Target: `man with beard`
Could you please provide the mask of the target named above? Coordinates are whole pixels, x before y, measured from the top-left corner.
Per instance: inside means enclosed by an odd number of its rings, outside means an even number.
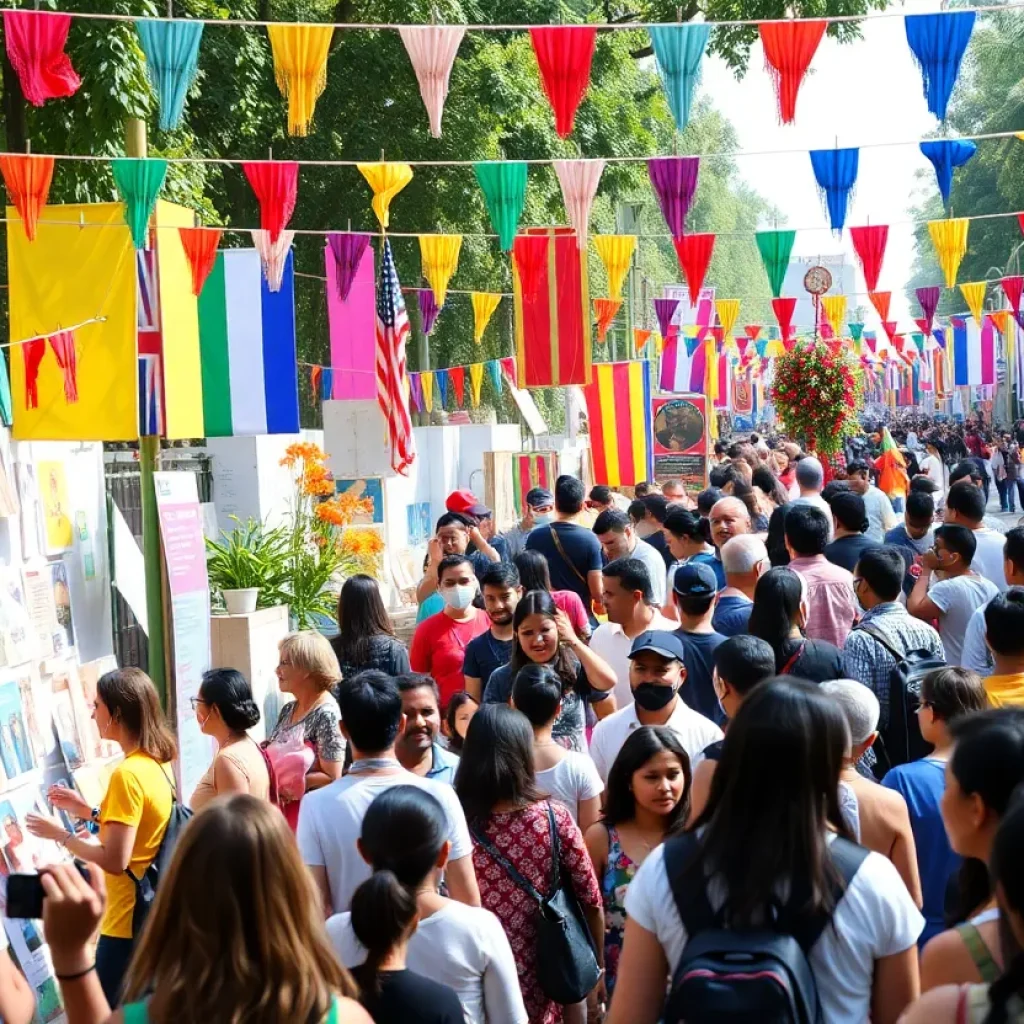
[[[396,739],[395,753],[403,768],[419,776],[453,785],[459,758],[436,743],[440,730],[439,690],[431,676],[420,674],[406,674],[396,678],[401,697],[404,727]]]
[[[515,610],[523,593],[518,570],[514,564],[498,563],[486,571],[481,578],[481,587],[485,610],[490,621],[490,628],[466,645],[464,668],[465,689],[479,704],[484,689],[493,671],[510,660],[514,644],[512,623]]]

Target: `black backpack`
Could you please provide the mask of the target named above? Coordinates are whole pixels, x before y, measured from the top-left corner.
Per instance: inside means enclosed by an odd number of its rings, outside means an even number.
[[[172,795],[172,805],[168,822],[155,857],[139,879],[127,868],[125,872],[135,885],[136,895],[132,918],[132,937],[137,940],[141,934],[155,899],[160,880],[166,873],[176,846],[184,829],[194,812],[178,802],[174,785],[168,780]]]
[[[809,894],[809,884],[794,885],[789,903],[777,908],[776,929],[743,931],[724,928],[724,907],[716,912],[709,903],[698,839],[690,832],[666,841],[663,858],[675,901],[688,940],[676,968],[662,1018],[665,1024],[819,1024],[823,1019],[815,980],[807,956],[831,919],[830,914],[794,915],[789,907],[802,905]],[[829,847],[829,854],[842,882],[833,887],[833,902],[837,905],[869,851],[837,836]]]
[[[890,768],[925,757],[933,748],[921,735],[917,714],[923,678],[931,672],[946,667],[945,662],[925,650],[914,650],[901,654],[878,632],[865,625],[859,625],[854,628],[868,635],[896,660],[889,674],[889,697],[887,706],[882,709],[878,738],[873,747],[877,760],[872,770],[879,780]]]

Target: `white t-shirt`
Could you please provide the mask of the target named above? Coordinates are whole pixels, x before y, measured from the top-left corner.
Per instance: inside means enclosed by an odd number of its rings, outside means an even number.
[[[810,951],[809,962],[817,984],[823,1019],[830,1024],[864,1024],[869,1018],[875,960],[913,948],[925,922],[892,863],[880,854],[869,852],[835,910],[833,920]],[[626,891],[625,906],[627,916],[658,937],[672,973],[688,940],[673,897],[664,862],[664,846],[659,846],[646,858]]]
[[[635,702],[631,701],[628,705],[599,721],[593,732],[590,747],[590,754],[602,779],[607,781],[609,771],[618,753],[631,733],[642,726],[637,716]],[[724,737],[721,729],[707,718],[690,708],[677,696],[675,709],[666,724],[676,735],[689,756],[693,768],[705,748]]]
[[[799,490],[798,495],[792,502],[792,504],[806,504],[819,509],[826,517],[829,532],[828,537],[830,543],[834,538],[834,524],[831,509],[827,502],[818,494],[803,496],[799,496]]]
[[[975,610],[969,621],[964,638],[960,665],[964,668],[975,672],[984,679],[994,672],[994,663],[986,642],[985,605]]]
[[[898,521],[889,498],[885,493],[872,484],[863,496],[866,514],[869,522],[866,536],[876,543],[883,544],[885,532],[897,525]]]
[[[563,804],[576,822],[579,802],[600,795],[604,789],[604,784],[590,756],[574,751],[567,751],[566,756],[553,767],[535,773],[537,788],[544,794]]]
[[[638,538],[634,550],[628,557],[637,559],[643,562],[648,571],[652,588],[655,605],[659,607],[665,603],[666,596],[665,585],[665,561],[661,554],[652,546],[645,541]]]
[[[965,633],[975,611],[989,602],[999,592],[994,584],[980,576],[971,574],[935,582],[929,589],[928,596],[943,613],[939,621],[939,633],[945,650],[947,664],[954,666],[961,665]]]
[[[610,622],[600,623],[592,635],[589,647],[606,661],[615,673],[616,681],[613,692],[615,696],[617,708],[621,708],[632,702],[633,698],[629,682],[629,671],[630,661],[628,656],[632,647],[633,640],[624,633],[621,626]],[[647,629],[671,632],[678,628],[678,623],[668,620],[656,610]]]
[[[348,911],[354,890],[371,875],[371,869],[359,854],[356,843],[360,836],[363,817],[376,796],[395,785],[413,785],[427,791],[439,801],[444,809],[449,825],[447,838],[451,845],[449,860],[456,861],[472,855],[472,845],[463,810],[452,786],[403,770],[384,775],[349,774],[320,789],[307,793],[301,803],[296,837],[300,853],[306,866],[326,868],[333,913]]]
[[[940,489],[938,493],[940,498],[944,493],[946,489],[946,471],[942,460],[937,456],[929,454],[919,463],[919,467],[920,471],[936,484]]]
[[[1002,593],[1008,589],[1004,569],[1004,551],[1006,540],[1005,536],[986,527],[973,531],[977,547],[971,566],[973,570],[996,586],[997,590]]]
[[[462,1004],[467,1024],[525,1024],[528,1018],[521,993],[515,960],[507,937],[497,917],[488,910],[448,901],[442,909],[420,921],[407,946],[407,967],[414,972],[453,989]],[[326,930],[341,963],[349,970],[360,965],[366,960],[366,951],[355,935],[351,925],[351,913],[332,915],[326,922]]]

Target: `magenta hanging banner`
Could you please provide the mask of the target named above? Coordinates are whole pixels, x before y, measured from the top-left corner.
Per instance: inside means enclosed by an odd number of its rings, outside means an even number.
[[[328,234],[327,239],[330,250],[334,258],[338,297],[342,302],[347,301],[355,274],[360,265],[370,239],[369,234],[332,232]]]
[[[432,288],[418,290],[417,295],[423,333],[429,337],[440,310],[438,306]]]
[[[336,256],[330,243],[325,249],[326,291],[332,375],[330,397],[341,400],[371,400],[377,397],[376,371],[374,251],[366,245],[350,277],[347,296],[341,299]]]
[[[648,160],[648,173],[666,223],[672,236],[677,239],[684,234],[686,217],[695,195],[700,161],[699,157],[667,157]]]
[[[926,334],[931,334],[935,314],[942,290],[937,286],[928,286],[916,288],[916,295],[922,310],[923,318],[927,324]]]

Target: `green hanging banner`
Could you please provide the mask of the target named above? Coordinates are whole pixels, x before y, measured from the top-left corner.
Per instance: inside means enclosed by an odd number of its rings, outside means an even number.
[[[506,161],[474,163],[474,170],[483,193],[492,225],[499,237],[501,251],[511,251],[520,218],[525,204],[528,168],[526,163],[517,161],[511,162]]]
[[[862,337],[863,331],[865,326],[864,323],[858,322],[848,322],[847,325],[850,335],[855,342],[860,342]]]
[[[777,298],[781,296],[782,287],[795,239],[796,230],[782,231],[759,232],[754,236],[769,280],[773,296]]]
[[[118,192],[126,207],[126,222],[129,227],[136,250],[146,248],[149,221],[166,176],[168,165],[166,160],[152,159],[120,158],[112,161],[112,171]]]

